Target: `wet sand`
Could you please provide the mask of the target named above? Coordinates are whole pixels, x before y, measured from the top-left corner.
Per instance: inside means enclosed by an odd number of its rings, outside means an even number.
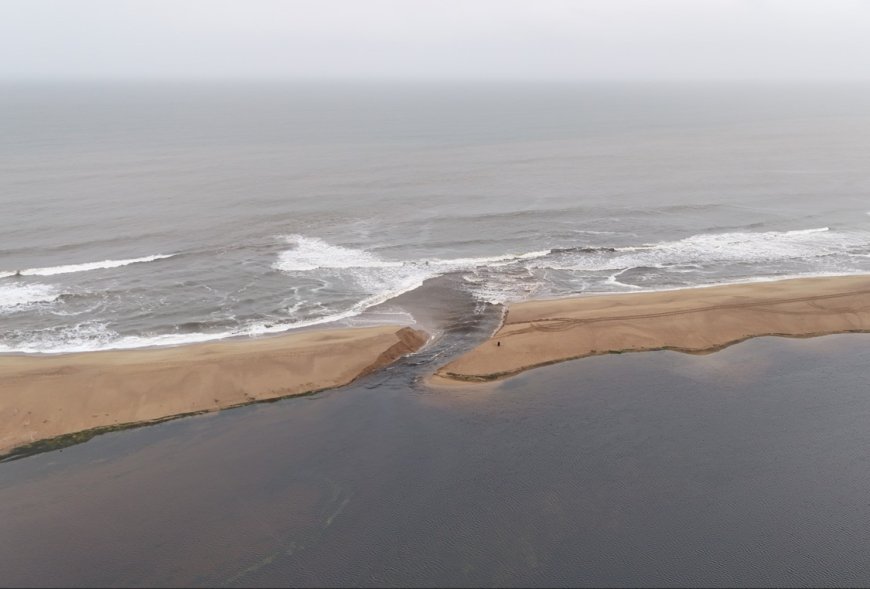
[[[565,299],[531,301],[510,306],[501,327],[489,340],[439,369],[432,382],[444,379],[471,382],[489,381],[507,377],[529,369],[562,361],[600,354],[655,350],[672,350],[690,353],[710,352],[750,338],[767,335],[806,337],[839,333],[870,331],[870,275],[797,279],[658,292],[585,296]]]
[[[35,441],[93,429],[154,421],[173,416],[211,411],[257,401],[301,394],[344,385],[422,347],[427,340],[426,333],[406,327],[383,326],[368,328],[312,331],[283,336],[144,350],[112,351],[38,357],[13,355],[0,357],[0,454]]]

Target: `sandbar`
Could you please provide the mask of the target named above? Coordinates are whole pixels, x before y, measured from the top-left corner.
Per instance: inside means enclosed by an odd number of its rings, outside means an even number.
[[[508,308],[502,325],[489,340],[440,368],[434,378],[470,382],[485,382],[508,377],[532,368],[598,354],[660,350],[672,350],[690,353],[711,352],[752,337],[765,336],[808,337],[838,333],[870,331],[870,275],[803,278],[641,293],[590,295],[561,299],[528,301],[512,305]]]
[[[407,327],[381,326],[377,327],[317,330],[278,336],[151,349],[91,352],[59,355],[0,355],[0,456],[15,448],[41,440],[78,432],[162,420],[169,417],[216,410],[258,401],[302,394],[342,386],[421,348],[429,338],[424,332]]]

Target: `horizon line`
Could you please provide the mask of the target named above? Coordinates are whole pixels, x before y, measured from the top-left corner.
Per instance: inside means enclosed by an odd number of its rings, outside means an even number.
[[[203,75],[185,76],[163,75],[124,76],[108,75],[0,75],[0,83],[93,82],[117,82],[121,83],[144,82],[199,83],[207,82],[290,83],[395,83],[424,84],[471,83],[573,84],[596,83],[628,83],[651,84],[659,83],[736,84],[863,84],[870,83],[870,76],[865,78],[845,77],[826,77],[820,78],[798,77],[615,77],[552,78],[546,77],[472,77],[468,76],[436,77],[389,76],[261,76]]]

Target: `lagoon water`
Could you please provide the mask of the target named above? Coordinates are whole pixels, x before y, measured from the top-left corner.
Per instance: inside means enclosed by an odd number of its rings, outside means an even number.
[[[536,370],[489,389],[432,390],[418,382],[437,360],[431,351],[340,390],[104,435],[77,446],[0,465],[0,564],[4,585],[451,586],[503,585],[862,586],[870,577],[866,548],[870,539],[869,398],[866,381],[870,335],[842,335],[806,340],[756,339],[704,357],[662,352],[594,357]]]

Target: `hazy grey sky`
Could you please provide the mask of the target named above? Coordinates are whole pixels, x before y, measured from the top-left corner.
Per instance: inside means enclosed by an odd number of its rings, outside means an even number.
[[[169,0],[0,0],[0,77],[255,77],[329,77],[575,79],[624,78],[782,79],[870,79],[870,1],[858,0]]]

